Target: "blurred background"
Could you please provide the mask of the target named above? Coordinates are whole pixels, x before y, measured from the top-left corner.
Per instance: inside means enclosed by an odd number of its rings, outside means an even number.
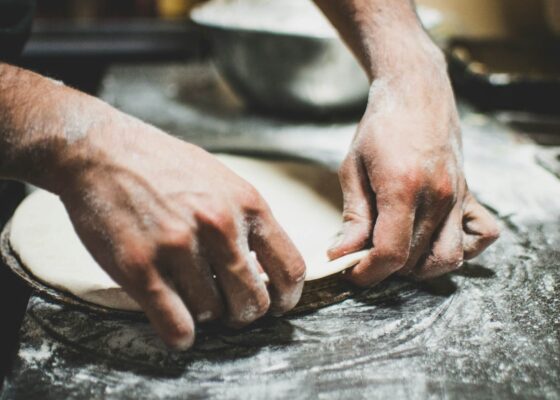
[[[512,110],[550,114],[557,114],[559,110],[560,52],[560,0],[417,0],[418,6],[430,13],[428,29],[448,54],[452,76],[458,92],[484,110]],[[193,9],[205,0],[40,0],[33,34],[24,54],[24,62],[26,66],[60,78],[66,82],[95,94],[106,66],[116,62],[159,61],[173,61],[200,59],[209,56],[212,39],[209,34],[193,25],[189,17]],[[240,2],[217,1],[223,5]],[[227,13],[226,6],[217,12]]]

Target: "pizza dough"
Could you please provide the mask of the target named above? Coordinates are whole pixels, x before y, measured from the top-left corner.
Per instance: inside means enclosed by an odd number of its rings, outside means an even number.
[[[300,251],[307,265],[306,281],[318,279],[341,271],[356,264],[368,251],[363,251],[351,254],[329,263],[325,252],[341,228],[341,192],[336,174],[322,167],[303,162],[285,161],[276,161],[228,155],[218,155],[219,159],[238,174],[254,185],[270,205],[273,213]],[[71,293],[87,301],[108,307],[126,310],[140,310],[139,306],[100,268],[78,238],[63,205],[57,196],[39,189],[27,198],[18,208],[12,220],[10,235],[10,244],[25,266],[36,278],[49,286]]]

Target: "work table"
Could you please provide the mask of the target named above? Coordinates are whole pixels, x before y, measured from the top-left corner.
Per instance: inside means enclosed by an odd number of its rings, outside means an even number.
[[[560,180],[535,162],[536,145],[461,103],[466,171],[471,191],[499,218],[502,231],[501,239],[485,253],[448,276],[420,284],[394,278],[372,289],[359,291],[347,301],[305,314],[279,318],[266,318],[241,332],[209,327],[199,332],[194,349],[181,353],[169,352],[158,340],[145,320],[121,319],[90,313],[32,294],[25,317],[16,358],[0,398],[82,399],[101,398],[299,398],[419,398],[560,398],[560,268]],[[205,66],[147,65],[134,67],[116,66],[109,71],[100,96],[118,107],[187,140],[215,150],[290,155],[317,161],[333,168],[341,162],[356,123],[304,123],[251,115],[226,95],[211,71],[201,79],[193,79]]]

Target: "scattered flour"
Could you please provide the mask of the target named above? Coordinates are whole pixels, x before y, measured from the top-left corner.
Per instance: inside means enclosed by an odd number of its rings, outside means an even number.
[[[26,347],[21,349],[18,354],[20,358],[21,358],[26,362],[31,364],[37,362],[42,362],[48,360],[53,354],[53,350],[47,343],[43,342],[38,348]]]

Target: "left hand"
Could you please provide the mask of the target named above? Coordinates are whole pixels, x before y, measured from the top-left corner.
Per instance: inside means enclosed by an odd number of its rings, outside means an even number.
[[[344,196],[344,227],[338,243],[329,250],[329,257],[333,259],[354,251],[372,247],[365,259],[346,274],[350,280],[363,287],[376,284],[395,272],[419,279],[434,277],[458,268],[464,260],[478,255],[500,235],[492,215],[474,199],[466,184],[463,167],[459,119],[452,90],[443,59],[438,59],[431,64],[412,68],[409,73],[377,77],[372,86],[369,104],[359,126],[351,148],[340,170],[340,178]]]

